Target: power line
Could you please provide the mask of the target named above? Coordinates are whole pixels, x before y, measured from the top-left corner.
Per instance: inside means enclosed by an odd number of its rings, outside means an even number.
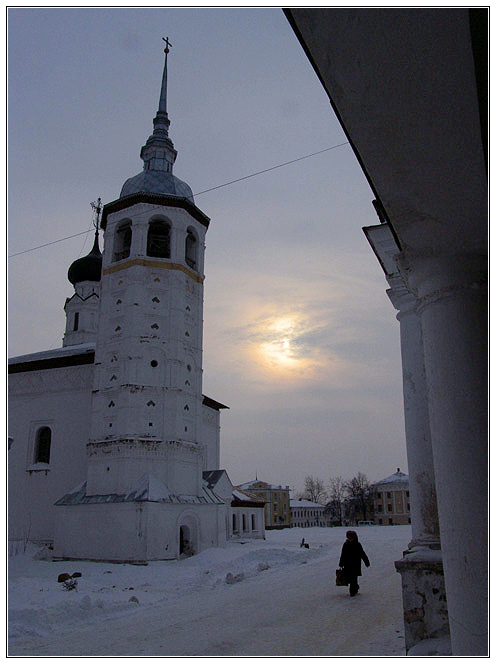
[[[42,248],[48,246],[53,245],[53,244],[77,237],[88,233],[88,231],[85,231],[69,236],[35,247],[9,255],[8,258],[16,256]]]
[[[323,153],[349,144],[349,142],[347,141],[324,149],[277,165],[222,184],[194,194],[192,195],[195,197],[211,191],[257,176],[285,166]],[[79,233],[50,242],[25,250],[9,255],[8,258],[14,257],[26,253],[70,239],[89,233],[89,231],[85,231],[80,233]]]

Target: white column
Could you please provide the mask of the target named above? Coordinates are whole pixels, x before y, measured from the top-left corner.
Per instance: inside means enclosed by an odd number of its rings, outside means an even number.
[[[453,655],[487,655],[487,503],[487,259],[483,256],[457,256],[443,259],[405,253],[398,255],[398,265],[410,288],[420,300],[419,313],[421,317],[432,443],[439,514],[440,531]]]
[[[399,275],[387,278],[391,287],[387,293],[393,305],[398,311],[397,318],[400,324],[405,429],[409,476],[410,505],[412,528],[412,538],[409,548],[424,544],[433,548],[440,548],[438,515],[435,484],[434,466],[431,441],[422,331],[420,319],[416,309],[418,301],[407,289]]]

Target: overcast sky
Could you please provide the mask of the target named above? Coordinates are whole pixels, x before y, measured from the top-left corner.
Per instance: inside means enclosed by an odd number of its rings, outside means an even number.
[[[375,482],[400,469],[407,472],[403,420],[399,328],[386,293],[387,283],[361,229],[378,222],[371,203],[373,195],[349,146],[345,146],[195,197],[195,204],[212,219],[207,235],[204,323],[204,393],[230,407],[222,412],[221,463],[236,484],[257,478],[302,490],[305,475],[348,478],[361,471]],[[163,62],[163,35],[170,38],[168,105],[171,137],[179,154],[173,170],[196,193],[346,141],[324,91],[281,9],[87,9],[19,9],[8,11],[9,205],[9,254],[91,229],[91,202],[100,196],[105,204],[118,198],[123,182],[143,169],[138,152],[150,134],[158,102]],[[9,357],[61,346],[65,326],[64,301],[74,292],[66,273],[71,262],[91,249],[92,232],[9,259]]]

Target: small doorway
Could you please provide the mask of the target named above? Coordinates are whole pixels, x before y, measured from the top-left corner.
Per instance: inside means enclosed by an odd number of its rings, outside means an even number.
[[[180,555],[189,555],[191,546],[190,541],[190,532],[188,526],[182,525],[184,526],[180,526],[180,534],[179,551]]]

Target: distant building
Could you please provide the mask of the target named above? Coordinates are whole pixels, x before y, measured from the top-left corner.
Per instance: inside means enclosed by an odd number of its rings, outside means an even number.
[[[233,487],[225,469],[216,470],[203,472],[203,479],[209,490],[222,499],[226,506],[225,523],[227,538],[256,538],[265,539],[264,510],[264,501],[253,494]]]
[[[273,485],[257,479],[256,480],[239,485],[239,489],[250,492],[259,498],[265,501],[265,529],[280,529],[290,527],[290,509],[289,486]]]
[[[374,520],[377,525],[403,525],[411,523],[410,510],[409,477],[398,469],[396,473],[378,482],[373,485],[374,495]]]
[[[326,513],[326,506],[306,500],[291,499],[290,502],[290,521],[291,527],[324,527],[330,525],[330,518]]]

